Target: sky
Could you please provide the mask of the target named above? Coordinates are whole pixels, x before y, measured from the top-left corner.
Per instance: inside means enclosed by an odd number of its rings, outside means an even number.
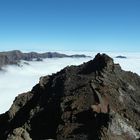
[[[18,49],[28,51],[36,51],[34,50],[43,51],[69,50],[80,51],[108,51],[113,52],[117,51],[130,52],[140,52],[140,0],[0,0],[0,50],[9,50]]]

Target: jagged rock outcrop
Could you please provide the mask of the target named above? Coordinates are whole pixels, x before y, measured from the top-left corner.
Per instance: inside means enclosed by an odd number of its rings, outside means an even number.
[[[32,140],[29,135],[27,131],[22,128],[17,128],[15,129],[14,129],[12,133],[8,135],[7,140]]]
[[[36,140],[44,140],[48,139],[65,140],[135,140],[140,138],[140,77],[136,74],[129,72],[123,71],[119,65],[120,64],[114,64],[113,60],[108,56],[104,54],[97,54],[93,61],[92,60],[79,66],[73,66],[67,67],[60,71],[55,74],[41,77],[39,82],[30,92],[21,94],[15,98],[13,104],[9,110],[5,113],[0,116],[0,140],[4,140],[8,139],[15,140],[16,138],[20,139],[29,140],[31,139]]]
[[[0,68],[1,70],[2,66],[13,64],[17,64],[21,61],[19,60],[33,61],[31,60],[42,61],[43,58],[57,58],[70,57],[74,57],[78,58],[83,57],[88,57],[84,55],[77,55],[79,54],[72,55],[68,55],[55,52],[51,52],[39,53],[34,52],[24,53],[18,50],[12,50],[14,51],[0,52]]]

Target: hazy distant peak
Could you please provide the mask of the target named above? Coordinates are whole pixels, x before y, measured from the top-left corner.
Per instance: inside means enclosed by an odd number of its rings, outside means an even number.
[[[31,61],[35,59],[38,61],[42,61],[42,59],[47,58],[59,58],[70,57],[74,57],[78,58],[87,57],[87,56],[82,54],[82,55],[77,54],[73,55],[68,55],[55,52],[43,52],[45,53],[32,52],[24,53],[19,50],[14,50],[10,51],[0,52],[0,69],[3,66],[11,64],[17,64],[21,61],[19,60]]]

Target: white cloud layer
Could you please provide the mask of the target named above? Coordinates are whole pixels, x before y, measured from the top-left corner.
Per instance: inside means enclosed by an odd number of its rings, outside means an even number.
[[[22,60],[22,63],[23,67],[13,66],[8,66],[4,68],[7,71],[5,72],[0,72],[0,113],[3,113],[9,109],[14,99],[17,95],[27,91],[31,90],[34,85],[39,82],[39,77],[54,73],[69,65],[78,65],[84,62],[86,62],[93,58],[49,58],[51,59],[46,59],[42,62],[29,62],[28,61],[29,65],[24,64]],[[140,74],[140,53],[106,53],[113,57],[120,55],[123,55],[127,57],[127,59],[120,59],[114,58],[115,63],[120,63],[120,64],[124,70],[129,70],[136,73]],[[96,52],[79,52],[80,54],[84,54],[89,55],[93,57],[95,56]],[[72,54],[75,52],[67,52],[67,53]]]

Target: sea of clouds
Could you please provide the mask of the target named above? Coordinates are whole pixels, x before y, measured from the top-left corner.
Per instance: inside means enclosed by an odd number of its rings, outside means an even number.
[[[88,58],[52,58],[44,59],[43,61],[39,62],[31,61],[33,62],[27,62],[30,64],[27,64],[23,63],[26,61],[21,61],[21,67],[17,66],[8,66],[4,67],[4,71],[0,71],[0,113],[3,113],[9,109],[13,101],[17,95],[31,90],[33,86],[39,82],[39,77],[54,73],[58,71],[67,66],[73,65],[77,65],[81,64],[90,60],[95,56],[96,52],[64,52],[62,53],[71,54],[85,54],[89,56],[92,56],[92,58],[86,57]],[[110,53],[108,52],[107,54],[114,58],[115,63],[119,63],[121,65],[122,69],[134,72],[139,74],[140,76],[140,53]],[[127,57],[127,59],[124,59],[116,58],[114,57],[119,55],[122,55]]]

